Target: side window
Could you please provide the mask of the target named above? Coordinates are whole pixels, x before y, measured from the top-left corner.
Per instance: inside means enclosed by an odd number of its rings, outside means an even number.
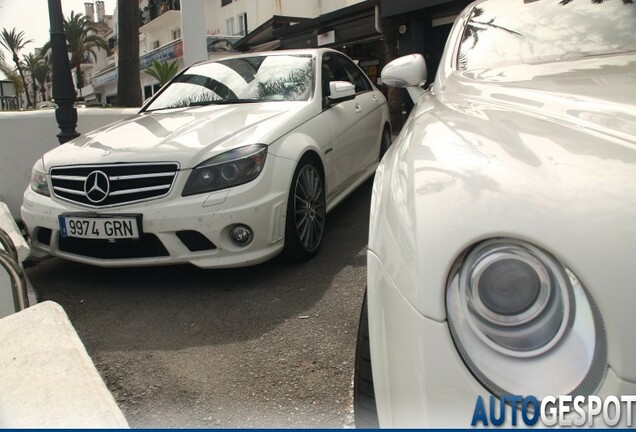
[[[343,56],[337,56],[337,58],[341,64],[347,76],[346,82],[347,80],[355,85],[356,93],[359,93],[371,90],[372,88],[367,77],[364,74],[352,61],[347,58]]]
[[[372,87],[368,79],[360,69],[349,59],[341,55],[334,53],[327,53],[323,55],[322,68],[322,84],[323,100],[326,104],[326,99],[329,95],[329,82],[334,81],[348,81],[355,85],[355,89],[356,93],[370,91]]]
[[[323,54],[322,67],[322,90],[323,104],[327,104],[327,99],[329,95],[329,83],[333,81],[350,81],[346,72],[334,54],[330,53]]]

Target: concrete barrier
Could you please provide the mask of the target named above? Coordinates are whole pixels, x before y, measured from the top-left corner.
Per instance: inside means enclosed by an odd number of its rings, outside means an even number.
[[[8,234],[10,244],[6,245],[4,240],[0,238],[0,318],[14,313],[30,305],[35,305],[37,302],[37,296],[34,290],[22,268],[22,264],[29,255],[30,249],[28,244],[20,232],[5,203],[0,202],[0,234],[4,235]],[[7,256],[3,258],[2,253],[6,252]]]
[[[128,428],[128,423],[105,385],[63,309],[56,303],[48,301],[0,319],[0,339],[2,346],[0,353],[0,428]]]
[[[0,202],[0,229],[3,229],[10,237],[18,253],[19,263],[23,263],[25,259],[29,256],[30,250],[29,246],[19,230],[10,212],[8,207],[4,202]]]
[[[22,202],[22,195],[29,181],[32,167],[38,157],[59,145],[56,136],[59,130],[55,117],[55,110],[46,110],[11,112],[0,112],[0,150],[3,154],[0,158],[0,200],[6,203],[13,217],[18,220],[21,218],[19,210]],[[101,108],[79,108],[77,132],[84,133],[89,132],[100,127],[135,114],[139,109]]]

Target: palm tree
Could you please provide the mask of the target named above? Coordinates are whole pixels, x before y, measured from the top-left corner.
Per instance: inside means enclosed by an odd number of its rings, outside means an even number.
[[[16,90],[16,94],[20,94],[23,89],[23,83],[19,76],[16,72],[14,68],[7,64],[5,61],[4,55],[2,51],[0,51],[0,70],[7,78],[7,79],[13,83]],[[17,107],[20,108],[19,99],[20,98],[16,98],[17,103],[18,103]]]
[[[23,64],[24,68],[29,74],[31,78],[32,83],[33,97],[33,103],[35,107],[37,97],[37,83],[35,77],[36,72],[42,63],[42,58],[38,55],[32,53],[23,56]]]
[[[33,76],[34,80],[39,84],[42,97],[42,101],[47,101],[46,92],[46,83],[49,78],[51,70],[50,65],[46,61],[42,61],[44,62],[40,63],[34,72]]]
[[[103,48],[107,53],[109,49],[108,43],[102,38],[96,34],[97,31],[90,20],[85,16],[71,12],[70,17],[64,20],[64,31],[66,36],[68,51],[71,54],[70,65],[75,68],[76,76],[76,86],[80,93],[80,97],[82,97],[81,90],[84,86],[84,82],[81,70],[81,64],[86,62],[86,57],[91,56],[96,59],[96,51]]]
[[[26,44],[32,42],[32,40],[25,40],[24,31],[17,32],[14,27],[10,32],[4,27],[0,35],[0,44],[12,54],[14,63],[24,86],[24,77],[19,58],[18,56],[20,51],[24,48]],[[27,107],[32,106],[28,91],[25,91],[27,102]]]
[[[35,104],[37,89],[41,92],[42,101],[46,101],[46,83],[50,75],[51,69],[46,57],[39,54],[36,55],[32,54],[27,55],[23,56],[25,69],[29,72],[32,80],[34,102]],[[39,53],[46,52],[43,48]]]
[[[179,68],[178,63],[178,59],[170,63],[166,62],[160,62],[156,60],[153,60],[152,66],[145,69],[144,72],[148,75],[156,79],[161,87],[171,80],[178,72]]]

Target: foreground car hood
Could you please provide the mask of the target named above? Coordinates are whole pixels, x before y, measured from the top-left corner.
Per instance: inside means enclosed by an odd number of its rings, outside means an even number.
[[[633,56],[621,66],[604,59],[606,66],[573,68],[548,74],[531,81],[518,81],[512,71],[488,82],[474,81],[469,77],[452,77],[434,94],[428,93],[422,97],[385,161],[386,173],[381,169],[375,177],[388,183],[382,205],[372,209],[373,218],[389,221],[402,220],[399,232],[389,223],[370,234],[369,248],[385,261],[403,295],[425,316],[442,322],[446,317],[444,290],[451,265],[467,247],[487,238],[512,237],[529,241],[553,254],[575,273],[597,302],[607,330],[610,365],[621,378],[636,381],[636,346],[631,333],[636,324],[633,306],[636,302],[632,270],[636,257],[636,110],[633,103],[636,90],[636,63]]]
[[[213,105],[201,107],[144,112],[84,135],[47,153],[44,157],[45,166],[47,170],[55,166],[81,164],[164,161],[178,161],[182,168],[191,168],[203,161],[225,151],[244,145],[260,143],[268,144],[288,131],[312,117],[311,106],[308,102],[271,102],[265,103],[230,105]]]
[[[534,65],[517,65],[457,74],[446,81],[443,92],[447,106],[465,110],[482,110],[482,105],[520,111],[526,114],[547,119],[577,128],[584,128],[634,143],[636,135],[636,111],[634,107],[634,96],[636,92],[636,54],[592,57],[569,62],[562,62]]]

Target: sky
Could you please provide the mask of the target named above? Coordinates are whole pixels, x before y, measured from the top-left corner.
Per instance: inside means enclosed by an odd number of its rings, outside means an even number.
[[[48,0],[0,0],[0,29],[5,28],[9,31],[15,27],[17,31],[24,31],[26,39],[33,39],[33,42],[26,45],[25,49],[21,52],[21,56],[29,53],[45,44],[49,38],[49,27]],[[84,2],[94,2],[94,0],[61,0],[63,16],[68,17],[71,11],[84,14],[85,11]],[[116,0],[105,0],[105,13],[112,16],[116,4]],[[0,47],[4,51],[5,59],[11,61],[7,51]]]

